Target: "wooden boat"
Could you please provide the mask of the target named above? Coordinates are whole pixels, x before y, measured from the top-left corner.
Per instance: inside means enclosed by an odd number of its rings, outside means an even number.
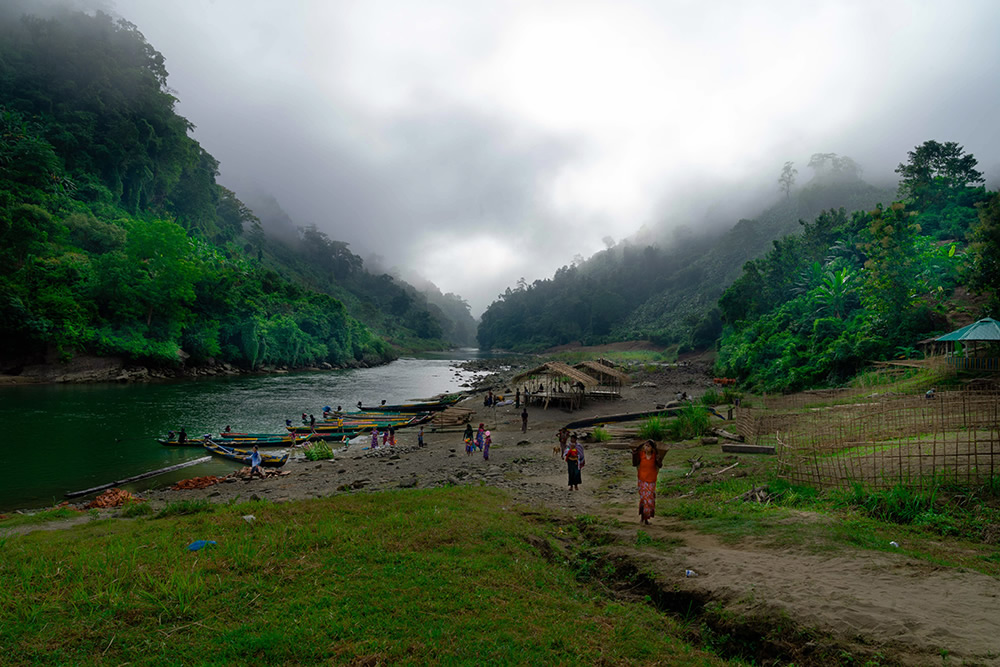
[[[293,444],[305,441],[305,438],[297,436],[293,433],[279,434],[253,433],[221,432],[217,437],[213,437],[212,440],[217,441],[234,441],[238,443],[249,444],[268,444],[272,443]]]
[[[252,450],[239,449],[230,447],[209,440],[203,444],[204,449],[214,455],[240,463],[246,466],[250,465]],[[258,452],[261,458],[261,466],[268,467],[281,467],[287,462],[289,455],[286,451],[282,456]]]
[[[668,418],[676,417],[681,410],[687,406],[673,406],[661,409],[634,413],[628,413],[583,419],[574,421],[567,424],[563,427],[572,430],[573,429],[583,428],[602,424],[632,421],[643,419],[656,416]],[[722,419],[726,419],[712,407],[702,405],[701,407],[713,415]]]
[[[440,411],[456,403],[463,398],[464,394],[453,394],[436,401],[418,402],[404,404],[372,406],[359,406],[359,410],[373,412],[392,412],[405,413],[428,412]]]
[[[176,440],[156,439],[161,445],[171,447],[202,447],[208,440],[231,446],[251,446],[256,445],[260,447],[285,447],[307,441],[305,436],[294,436],[290,434],[286,436],[250,438],[223,438],[205,437],[189,438],[183,443]]]

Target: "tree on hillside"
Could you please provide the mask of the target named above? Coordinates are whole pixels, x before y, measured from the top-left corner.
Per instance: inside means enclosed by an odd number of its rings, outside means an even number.
[[[1000,318],[1000,285],[997,278],[1000,274],[1000,193],[994,193],[990,200],[979,206],[979,221],[972,232],[971,238],[972,270],[969,275],[969,286],[974,291],[988,296],[989,300],[986,306],[988,316]]]
[[[865,282],[862,294],[862,302],[867,310],[875,315],[879,325],[892,330],[910,310],[915,276],[913,271],[915,238],[920,230],[919,225],[912,222],[913,213],[907,212],[904,204],[897,202],[886,210],[880,205],[870,213],[871,219],[862,248],[867,254],[865,265]]]
[[[862,171],[859,165],[851,158],[847,156],[841,156],[835,153],[816,153],[811,156],[808,166],[814,170],[815,175],[814,180],[820,183],[836,183],[858,181],[861,177]]]
[[[795,182],[795,177],[798,172],[793,166],[793,162],[787,160],[784,164],[781,174],[778,180],[780,189],[786,194],[786,200],[790,195],[790,191]]]
[[[899,164],[895,170],[900,176],[899,195],[911,202],[914,208],[920,211],[942,207],[946,201],[954,198],[967,189],[984,183],[983,174],[976,169],[977,161],[972,154],[966,154],[963,147],[954,142],[940,143],[932,139],[908,152],[908,162]]]

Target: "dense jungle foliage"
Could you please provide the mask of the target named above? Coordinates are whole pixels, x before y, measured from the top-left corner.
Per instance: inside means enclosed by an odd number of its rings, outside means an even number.
[[[577,341],[592,344],[622,340],[651,340],[663,344],[679,343],[683,348],[711,346],[723,330],[717,302],[726,287],[740,275],[742,264],[767,252],[773,240],[797,230],[799,219],[810,219],[829,207],[868,208],[891,197],[894,191],[870,186],[860,178],[860,168],[849,158],[830,153],[814,155],[810,164],[815,176],[803,187],[791,193],[794,175],[789,165],[787,196],[752,220],[742,219],[728,231],[695,233],[690,230],[677,231],[672,238],[654,242],[623,241],[587,259],[558,269],[553,278],[528,284],[523,280],[500,296],[483,314],[477,337],[482,347],[530,351]]]
[[[443,346],[447,337],[462,336],[442,309],[405,283],[366,272],[359,257],[314,228],[295,229],[293,239],[277,240],[265,234],[255,213],[216,181],[219,163],[188,135],[193,126],[175,112],[164,60],[133,25],[99,12],[93,15],[66,10],[44,17],[26,15],[31,3],[12,2],[0,7],[0,335],[6,344],[0,356],[0,370],[12,372],[25,363],[64,360],[81,353],[120,356],[143,363],[176,364],[188,358],[198,363],[213,359],[243,366],[380,363],[395,356],[390,342],[411,348]],[[455,295],[441,296],[445,305],[468,316],[468,306]]]
[[[871,361],[916,355],[915,342],[950,328],[949,315],[959,314],[965,320],[1000,313],[998,294],[1000,270],[1000,194],[986,192],[974,157],[957,144],[928,141],[909,153],[907,162],[899,165],[901,201],[869,211],[829,210],[803,226],[802,233],[778,239],[765,257],[745,263],[743,273],[718,301],[725,327],[716,370],[760,391],[790,391],[820,385],[838,384],[851,377]],[[977,306],[967,299],[956,301],[955,290],[971,291],[982,296]]]

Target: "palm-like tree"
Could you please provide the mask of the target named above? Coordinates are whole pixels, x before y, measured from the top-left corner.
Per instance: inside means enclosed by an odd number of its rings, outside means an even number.
[[[815,298],[822,309],[831,311],[836,318],[841,319],[845,313],[849,299],[855,290],[852,284],[854,276],[846,267],[837,271],[827,270],[824,275],[822,282],[817,289]]]

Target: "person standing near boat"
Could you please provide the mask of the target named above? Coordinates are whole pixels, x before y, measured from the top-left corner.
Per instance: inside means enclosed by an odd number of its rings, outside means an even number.
[[[581,473],[581,469],[584,465],[584,454],[582,446],[578,442],[577,436],[575,433],[569,437],[571,438],[563,457],[567,463],[568,477],[568,483],[570,490],[579,490],[579,486],[582,481]]]
[[[378,439],[379,435],[377,426],[373,426],[371,433],[371,440],[370,449],[374,450],[378,448]]]
[[[418,447],[424,447],[425,443],[424,442],[424,427],[425,426],[421,425],[418,434]]]
[[[395,446],[396,442],[395,435],[395,429],[392,425],[388,428],[389,442],[389,446]]]
[[[251,466],[250,479],[253,479],[255,473],[264,479],[264,475],[260,468],[261,462],[261,457],[258,450],[258,446],[254,444],[250,459]]]
[[[187,434],[185,428],[181,427],[178,438],[178,443],[182,444],[186,443],[187,439]]]
[[[649,520],[655,516],[655,495],[658,472],[662,465],[662,457],[666,450],[662,454],[658,451],[656,443],[651,439],[632,450],[632,465],[637,468],[639,499],[639,511],[641,523],[648,526]]]

